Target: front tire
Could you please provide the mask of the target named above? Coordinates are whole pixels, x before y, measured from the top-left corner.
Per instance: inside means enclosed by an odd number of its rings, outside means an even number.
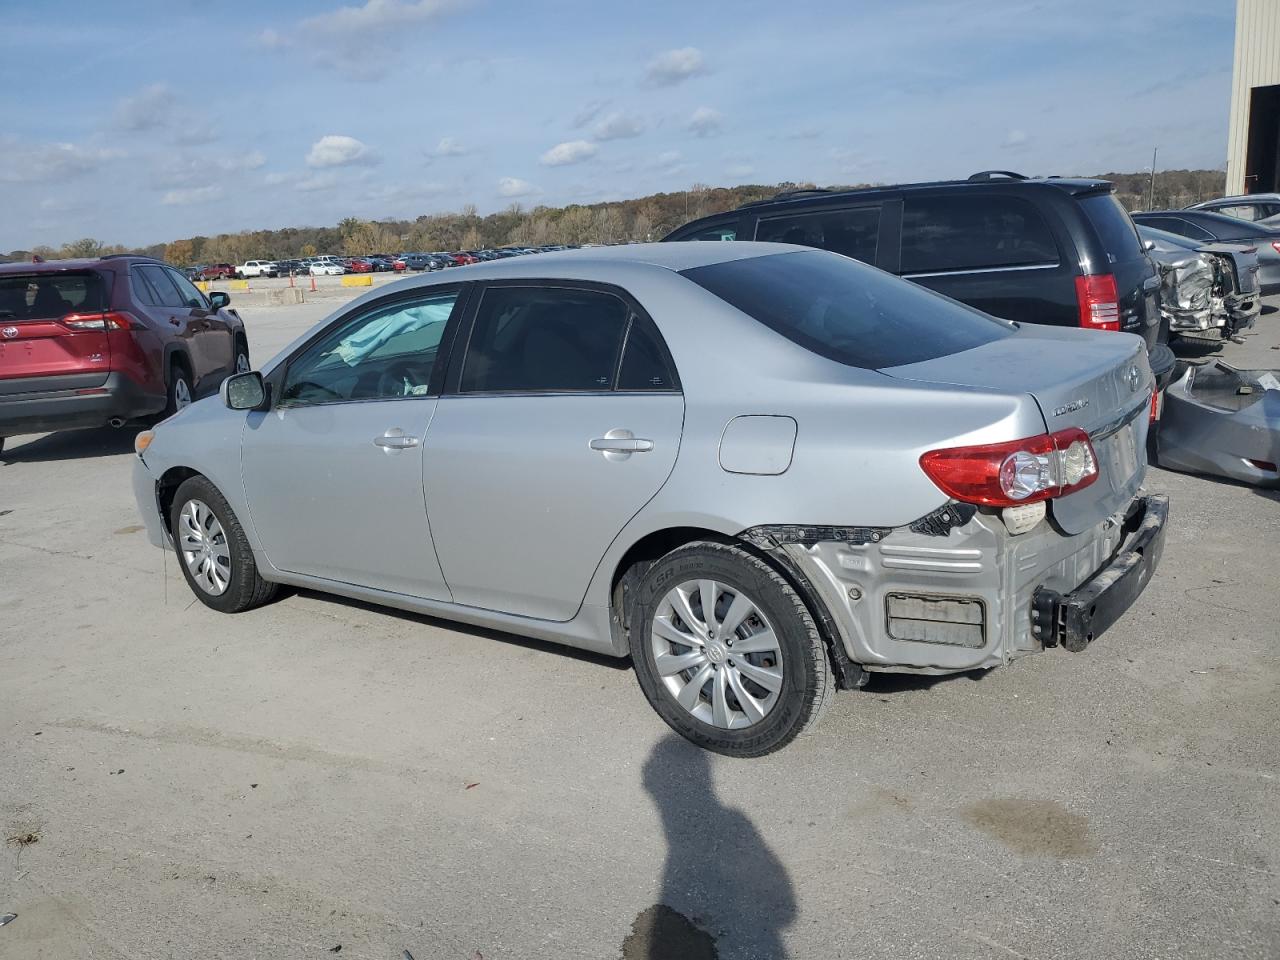
[[[239,613],[267,603],[277,593],[278,585],[264,580],[259,576],[251,547],[239,522],[227,501],[209,480],[198,475],[184,481],[176,491],[170,517],[170,529],[183,575],[196,597],[208,607],[226,613]]]
[[[829,702],[835,686],[823,641],[810,612],[792,586],[765,561],[739,546],[699,541],[677,549],[651,566],[639,586],[630,622],[630,648],[637,677],[646,698],[666,723],[688,740],[708,750],[734,757],[759,757],[782,748],[814,724]]]

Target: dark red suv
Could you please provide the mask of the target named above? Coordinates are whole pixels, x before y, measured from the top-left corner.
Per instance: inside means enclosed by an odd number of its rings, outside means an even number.
[[[136,256],[110,256],[102,259],[0,264],[0,449],[6,436],[105,425],[121,426],[128,420],[175,412],[199,396],[214,392],[228,374],[249,369],[248,345],[243,322],[234,310],[227,309],[230,297],[217,291],[207,297],[178,271],[159,261]]]

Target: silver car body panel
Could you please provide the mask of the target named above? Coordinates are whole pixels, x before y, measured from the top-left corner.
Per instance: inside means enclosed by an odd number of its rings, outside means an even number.
[[[206,398],[161,424],[135,471],[135,493],[153,543],[167,542],[156,506],[157,482],[172,470],[200,472],[216,484],[244,525],[261,572],[267,579],[617,655],[627,654],[626,640],[610,621],[615,573],[628,551],[648,535],[689,527],[731,538],[762,524],[815,524],[893,529],[882,545],[861,553],[825,543],[794,559],[830,598],[841,641],[852,658],[881,669],[955,670],[993,664],[1037,647],[1025,638],[1027,592],[1042,583],[1069,590],[1098,568],[1112,547],[1107,535],[1112,515],[1138,490],[1145,462],[1107,453],[1115,422],[1146,401],[1152,380],[1141,339],[1132,335],[1029,326],[978,350],[883,372],[852,367],[810,353],[675,272],[686,268],[751,257],[796,253],[795,246],[745,243],[674,243],[592,249],[494,261],[402,280],[343,305],[324,325],[392,293],[475,280],[516,278],[609,283],[625,289],[652,317],[675,360],[682,394],[419,398],[412,419],[404,400],[350,405],[325,428],[279,411],[245,414]],[[939,538],[905,529],[950,503],[919,467],[920,455],[938,447],[1006,441],[1078,425],[1094,434],[1104,476],[1092,487],[1052,504],[1053,519],[1014,539],[994,514],[982,514]],[[869,590],[951,584],[985,598],[994,632],[980,651],[921,644],[887,646],[867,615],[833,599],[850,568],[841,554],[858,555],[879,579]],[[341,558],[307,557],[321,546],[302,537],[282,554],[269,548],[270,540],[315,519],[307,507],[350,510],[331,549],[359,546]],[[980,552],[981,570],[895,561],[893,549],[918,550]],[[654,441],[653,450],[618,459],[590,447],[590,441],[618,428]],[[389,426],[420,437],[421,482],[412,486],[414,453],[387,454],[371,441]],[[290,448],[309,433],[346,463],[322,467],[323,455]],[[267,375],[311,336],[308,332],[264,367]],[[375,563],[364,557],[388,536],[392,549]],[[276,439],[285,445],[273,466],[265,457]],[[743,418],[770,418],[741,429],[730,425]],[[344,487],[362,503],[337,502]],[[290,557],[285,570],[271,554]]]

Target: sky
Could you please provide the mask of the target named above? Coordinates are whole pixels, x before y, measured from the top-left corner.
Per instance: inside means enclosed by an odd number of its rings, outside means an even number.
[[[1218,0],[848,0],[833,2],[538,0],[277,0],[273,2],[0,0],[0,252],[91,237],[132,246],[238,230],[333,224],[343,217],[406,218],[475,205],[482,214],[507,207],[601,202],[704,184],[901,182],[964,176],[984,168],[1063,176],[1148,169],[1156,145],[1161,168],[1219,168],[1225,164],[1235,4]]]

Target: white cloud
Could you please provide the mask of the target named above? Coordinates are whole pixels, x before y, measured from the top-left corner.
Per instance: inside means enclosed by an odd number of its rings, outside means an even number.
[[[61,182],[93,172],[105,163],[124,155],[122,150],[92,147],[71,143],[28,143],[0,136],[0,182],[18,183]]]
[[[281,49],[291,45],[291,40],[272,28],[264,29],[254,37],[254,42],[259,46],[265,49],[272,50]]]
[[[608,104],[607,100],[599,99],[590,101],[579,110],[572,121],[572,127],[576,129],[585,126],[595,119]]]
[[[330,189],[338,185],[339,179],[334,172],[326,172],[305,177],[296,181],[294,185],[296,190],[304,192],[312,192]]]
[[[304,19],[298,28],[316,66],[325,69],[337,69],[351,79],[369,81],[382,79],[395,63],[400,44],[415,25],[426,23],[463,6],[465,0],[366,0],[361,4],[343,7]]]
[[[538,192],[537,187],[525,180],[512,177],[503,177],[498,182],[498,195],[505,198],[514,198],[532,195]]]
[[[721,132],[723,125],[723,117],[719,112],[711,108],[703,106],[696,109],[692,114],[686,124],[686,129],[697,137],[707,137],[715,135]]]
[[[444,157],[461,156],[468,152],[456,138],[449,136],[444,136],[439,142],[432,155],[436,157]]]
[[[741,163],[732,164],[726,168],[726,175],[733,178],[742,178],[751,176],[755,171],[754,167],[748,164]]]
[[[604,117],[592,127],[593,138],[599,141],[606,141],[618,139],[633,138],[643,133],[645,129],[645,122],[639,117],[618,111],[614,111]]]
[[[218,157],[205,152],[191,153],[166,153],[161,156],[152,171],[152,186],[166,188],[207,186],[216,183],[230,175],[258,169],[265,165],[266,157],[257,150],[239,154],[234,154]]]
[[[1015,129],[1009,131],[1002,145],[1007,148],[1023,146],[1027,144],[1029,138],[1025,131]]]
[[[167,127],[172,120],[177,101],[175,96],[166,83],[158,83],[145,88],[136,94],[121,99],[117,103],[114,113],[115,127],[128,132],[140,132]]]
[[[671,86],[679,84],[692,77],[707,72],[702,52],[691,46],[667,51],[655,57],[647,66],[645,78],[648,83],[655,86]]]
[[[373,163],[377,161],[375,156],[367,146],[358,139],[343,135],[327,135],[322,137],[313,144],[306,158],[306,165],[315,168],[323,168]]]
[[[598,152],[598,148],[593,144],[584,140],[562,142],[541,155],[540,164],[547,166],[559,166],[581,162],[592,157]]]
[[[160,202],[165,205],[182,206],[208,202],[219,197],[222,192],[222,187],[215,185],[208,185],[202,187],[172,190],[165,193]]]

